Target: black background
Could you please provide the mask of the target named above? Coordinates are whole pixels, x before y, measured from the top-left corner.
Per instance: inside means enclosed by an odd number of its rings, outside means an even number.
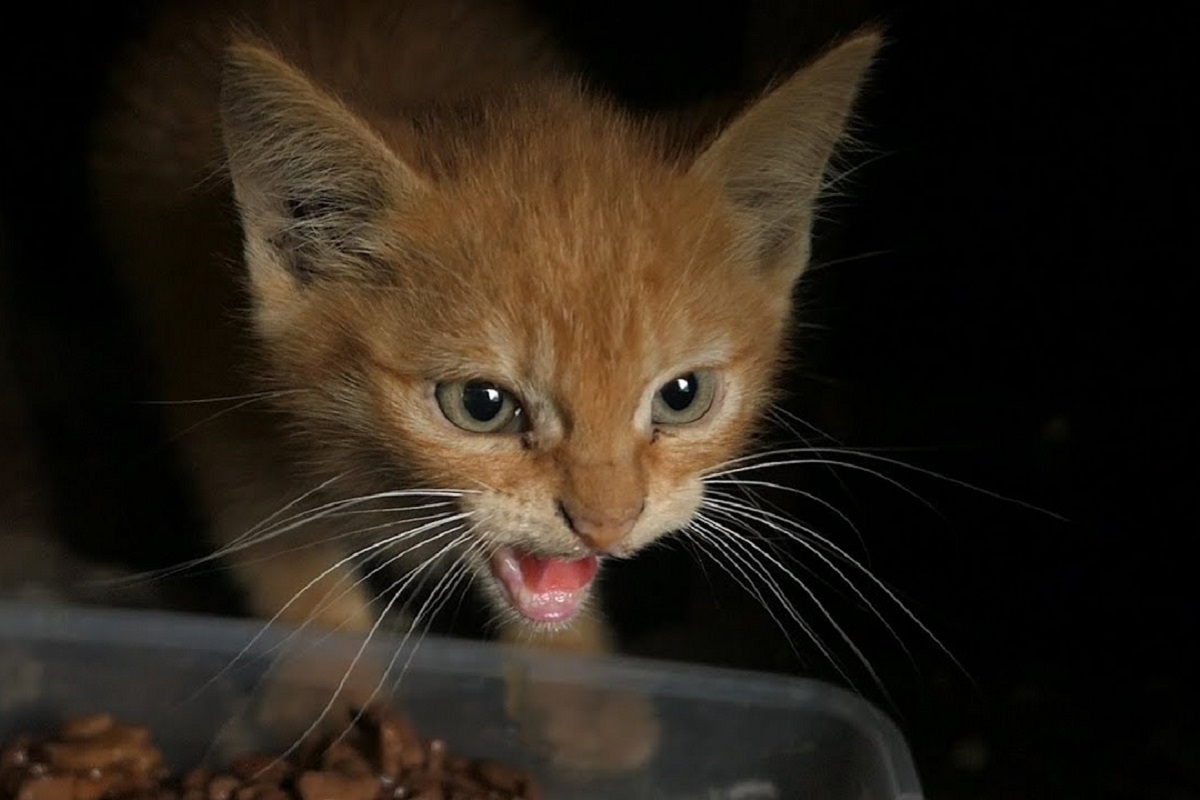
[[[970,678],[911,624],[899,624],[911,660],[879,624],[835,592],[825,597],[882,674],[890,699],[868,683],[863,690],[896,717],[912,743],[930,797],[1200,797],[1200,740],[1195,673],[1196,605],[1189,542],[1199,531],[1191,501],[1196,443],[1187,386],[1196,378],[1191,335],[1195,255],[1182,249],[1195,216],[1189,27],[1164,5],[1099,3],[1079,8],[1001,4],[880,3],[812,9],[781,3],[541,3],[602,78],[631,103],[652,108],[687,101],[713,90],[750,90],[773,69],[794,66],[822,42],[870,18],[884,23],[890,41],[860,109],[868,153],[848,156],[859,167],[832,205],[803,294],[811,318],[826,328],[797,340],[806,367],[789,376],[790,408],[856,446],[889,448],[888,455],[1051,511],[1065,521],[916,473],[888,471],[935,506],[937,513],[883,482],[849,476],[846,489],[814,469],[775,476],[833,498],[856,521],[874,572],[895,588],[959,659]],[[83,552],[154,566],[196,547],[199,523],[151,408],[134,401],[153,396],[153,378],[117,288],[89,242],[81,172],[88,116],[112,49],[145,18],[139,4],[94,4],[69,14],[57,6],[11,6],[4,18],[3,237],[8,241],[3,312],[45,460],[58,526]],[[646,599],[633,592],[615,603],[635,635]],[[831,680],[843,679],[808,649],[806,668]],[[666,563],[662,554],[626,571],[646,575]],[[749,664],[785,669],[772,652]]]

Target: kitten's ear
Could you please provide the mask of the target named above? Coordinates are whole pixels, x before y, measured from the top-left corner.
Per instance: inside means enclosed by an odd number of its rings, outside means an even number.
[[[421,179],[397,157],[365,123],[267,48],[245,41],[231,45],[224,68],[220,107],[226,157],[243,226],[245,255],[253,290],[259,303],[280,299],[279,292],[297,292],[307,283],[324,280],[353,280],[369,277],[380,268],[374,257],[380,246],[378,222],[385,211],[411,201],[423,188]]]
[[[741,217],[743,245],[750,256],[791,285],[808,263],[813,210],[831,154],[843,137],[852,107],[869,67],[881,44],[881,34],[869,29],[837,45],[741,113],[696,160],[691,172],[719,183]]]

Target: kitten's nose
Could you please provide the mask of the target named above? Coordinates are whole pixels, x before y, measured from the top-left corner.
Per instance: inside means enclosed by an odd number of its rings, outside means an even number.
[[[607,552],[628,535],[639,518],[644,508],[644,498],[635,504],[620,508],[594,509],[562,501],[558,503],[559,512],[573,532],[589,547],[599,552]]]

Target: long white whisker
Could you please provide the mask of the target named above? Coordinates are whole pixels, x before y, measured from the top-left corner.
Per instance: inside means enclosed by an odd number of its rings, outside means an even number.
[[[328,715],[343,692],[348,681],[374,637],[406,587],[422,572],[440,556],[466,541],[470,535],[470,530],[454,538],[434,555],[417,567],[402,581],[398,581],[389,591],[395,590],[392,597],[381,612],[361,643],[328,702],[312,723],[296,740],[292,745],[279,756],[278,760],[286,759],[315,731]],[[440,534],[426,541],[438,538]]]
[[[683,536],[676,536],[666,537],[661,540],[665,546],[670,547],[679,546],[683,551],[687,553],[699,569],[709,587],[711,593],[714,588],[703,559],[699,550],[699,545],[691,538],[685,535]]]
[[[768,414],[772,418],[806,447],[811,447],[812,443],[789,423],[790,419],[816,433],[820,438],[831,442],[840,447],[845,447],[842,442],[808,422],[795,413],[791,412],[776,403],[768,409]],[[832,465],[827,465],[829,473],[848,495],[851,494],[848,487]]]
[[[786,574],[807,596],[828,622],[864,665],[873,679],[879,684],[879,679],[870,663],[808,586],[777,560],[745,536],[710,518],[707,523],[725,538],[726,544],[740,546],[740,553],[731,547],[728,552],[746,562],[753,562],[752,553],[757,552],[759,556],[765,558]],[[782,589],[766,570],[760,568],[759,572],[768,586],[795,622],[801,626],[819,648],[824,656],[850,686],[855,686],[854,682],[833,656],[828,647],[812,627],[805,622],[787,598]]]
[[[725,512],[729,516],[736,512],[757,520],[788,536],[809,550],[838,575],[881,621],[905,651],[909,653],[901,638],[884,617],[864,595],[857,585],[823,554],[810,538],[848,564],[886,595],[888,599],[938,647],[964,674],[968,674],[965,668],[941,640],[889,587],[864,565],[832,541],[813,530],[785,517],[759,509],[740,507],[735,503],[716,501],[711,509],[717,512],[723,504]]]
[[[406,531],[396,536],[383,539],[365,546],[335,562],[309,581],[268,620],[242,649],[220,670],[201,687],[202,690],[224,675],[248,653],[254,646],[300,597],[331,574],[342,569],[348,564],[367,554],[395,544],[443,524],[455,522],[469,517],[470,513],[462,513]],[[310,624],[308,620],[272,648],[277,649],[290,641]],[[444,532],[425,539],[422,544],[447,534]]]
[[[771,482],[744,478],[732,479],[715,478],[704,480],[706,486],[716,486],[729,485],[739,488],[754,486],[775,489],[796,494],[824,508],[834,514],[854,532],[866,551],[865,539],[861,532],[851,519],[830,502],[823,499],[812,493],[797,488]],[[735,498],[714,489],[710,494],[717,496],[725,496],[731,500]],[[756,502],[755,506],[761,509],[761,502]],[[759,500],[758,495],[754,495],[755,500]]]
[[[314,612],[319,614],[321,610],[350,593],[357,587],[366,584],[375,576],[410,554],[431,542],[445,535],[450,535],[460,533],[464,530],[464,526],[459,526],[413,544],[393,554],[388,554],[388,557],[368,571],[363,574],[348,587],[335,597],[326,601]],[[403,539],[397,538],[397,543]]]
[[[893,254],[898,251],[894,249],[883,249],[865,252],[850,256],[827,260],[812,261],[807,269],[813,270],[824,269],[847,263],[851,263],[859,260]]]
[[[759,589],[755,580],[746,572],[741,559],[726,559],[722,548],[723,540],[709,531],[717,531],[712,521],[698,513],[687,532],[693,533],[697,544],[702,546],[700,551],[706,554],[739,586],[760,604],[783,634],[790,648],[797,657],[801,657],[788,629]],[[794,610],[785,602],[789,614],[801,628],[817,645],[825,656],[832,661],[832,656],[826,651],[820,638]]]
[[[831,435],[778,404],[774,404],[767,409],[767,414],[782,427],[798,439],[808,444],[804,437],[792,426],[793,422],[807,429],[818,436],[841,446],[841,442]]]
[[[351,472],[345,471],[324,481],[290,501],[271,514],[249,528],[243,533],[231,540],[226,546],[237,544],[251,537],[257,532],[269,526],[282,515],[314,495],[323,491],[336,482],[346,477]]]
[[[407,671],[434,618],[440,611],[461,582],[464,576],[469,575],[469,559],[484,546],[481,540],[467,546],[439,581],[414,617],[412,623],[393,652],[392,657],[368,699],[364,703],[356,716],[356,720],[379,693],[395,667],[396,661],[407,645],[415,629],[424,621],[424,628],[413,645],[398,674],[392,682],[390,693],[394,694]],[[468,536],[475,532],[477,525],[467,532]]]
[[[320,538],[309,539],[285,548],[274,549],[252,558],[244,557],[239,560],[240,565],[249,566],[264,563],[285,555],[325,546],[331,543],[362,537],[377,531],[441,519],[449,515],[445,512],[437,514],[409,517],[345,531]],[[215,566],[207,570],[192,568],[190,575],[202,575],[219,572],[223,567]],[[400,509],[389,509],[393,511],[408,511],[419,507],[408,507]],[[430,504],[421,508],[453,504],[451,504]]]
[[[829,454],[843,458],[852,457],[885,464],[899,468],[972,491],[1002,502],[1008,503],[1049,516],[1060,521],[1067,521],[1064,517],[1033,505],[936,472],[885,456],[861,450],[821,447],[795,447],[774,449],[741,457],[725,462],[725,466],[741,463],[745,466],[722,469],[709,473],[705,477],[726,477],[743,472],[774,467],[811,464],[825,464],[866,472],[900,489],[926,505],[930,504],[895,480],[883,474],[852,462],[827,458],[790,459],[774,460],[763,463],[745,464],[747,462],[762,458],[776,459],[781,456],[799,455],[812,456],[822,456]]]
[[[756,531],[747,522],[757,521],[795,541],[809,551],[838,576],[881,622],[898,642],[905,653],[912,657],[902,639],[885,617],[855,583],[817,547],[805,538],[800,532],[816,539],[877,584],[881,582],[861,564],[831,542],[817,534],[808,527],[797,525],[798,531],[791,530],[786,519],[760,509],[754,509],[738,503],[713,499],[710,504],[710,511],[739,524],[751,535]],[[903,604],[893,598],[895,602],[903,608]]]
[[[446,490],[395,490],[334,501],[281,520],[275,528],[270,528],[251,539],[246,539],[247,533],[237,537],[234,541],[207,554],[181,562],[169,567],[129,575],[104,583],[110,586],[121,586],[160,581],[258,545],[325,518],[337,516],[342,509],[377,500],[407,497],[417,497],[426,496],[456,498],[475,490],[450,491]],[[380,510],[402,512],[405,508]],[[435,506],[422,506],[406,507],[416,509]]]
[[[819,465],[834,466],[866,473],[896,488],[927,507],[938,516],[942,516],[940,511],[930,502],[900,482],[878,471],[861,465],[824,458],[806,458],[804,459],[787,459],[740,466],[724,470],[704,477],[704,481],[726,479],[738,474],[776,467],[787,466]]]
[[[206,398],[199,398],[179,400],[150,400],[134,401],[138,404],[145,405],[182,406],[211,404],[215,403],[240,401],[250,399],[264,399],[298,393],[302,393],[309,390],[299,389],[291,389],[289,390],[274,390],[248,393],[244,394]]]
[[[282,393],[271,393],[258,396],[252,396],[233,405],[219,410],[184,428],[175,433],[170,437],[169,441],[178,441],[197,429],[239,409],[282,395]]]
[[[367,503],[381,500],[414,497],[433,497],[457,499],[470,491],[428,490],[392,490],[383,492],[335,500],[280,521],[278,525],[263,532],[250,543],[242,542],[235,547],[222,549],[212,556],[224,555],[272,539],[317,520],[331,516],[346,509]]]

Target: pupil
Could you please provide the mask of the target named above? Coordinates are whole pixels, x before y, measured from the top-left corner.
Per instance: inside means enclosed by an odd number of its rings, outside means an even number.
[[[492,384],[484,383],[469,383],[463,389],[463,407],[470,416],[479,422],[487,422],[492,420],[499,414],[503,407],[504,401],[503,393]]]
[[[663,400],[673,411],[683,411],[691,405],[695,398],[697,389],[695,376],[692,372],[671,380],[659,391]]]

